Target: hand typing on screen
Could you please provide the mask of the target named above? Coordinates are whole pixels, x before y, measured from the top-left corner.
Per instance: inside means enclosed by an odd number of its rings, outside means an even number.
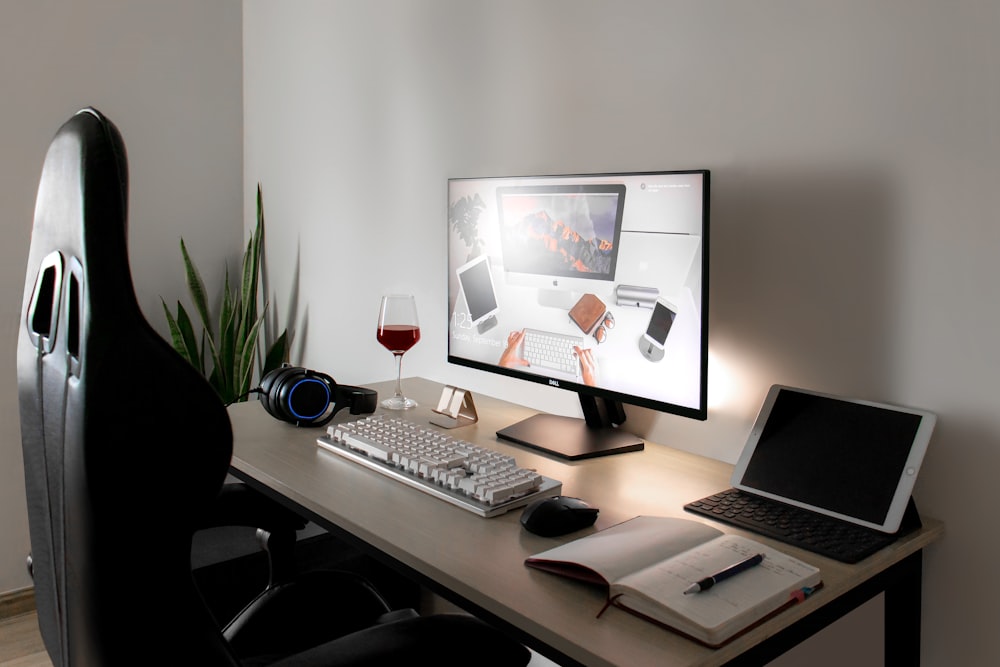
[[[521,366],[528,366],[529,362],[519,355],[518,352],[524,337],[524,330],[519,331],[514,331],[509,334],[508,339],[507,347],[502,354],[499,360],[499,365],[503,367],[514,368]]]
[[[589,386],[594,386],[596,381],[597,366],[591,349],[575,346],[574,349],[580,362],[582,378],[584,383]]]

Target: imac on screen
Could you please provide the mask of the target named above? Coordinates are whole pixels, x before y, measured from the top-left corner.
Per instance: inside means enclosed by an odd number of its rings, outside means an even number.
[[[497,436],[568,458],[581,458],[642,449],[643,441],[623,428],[625,403],[704,420],[707,416],[707,370],[709,178],[708,170],[675,171],[520,177],[453,178],[448,181],[448,209],[463,211],[460,217],[450,216],[448,239],[449,305],[448,362],[577,392],[585,419],[539,414],[498,431]],[[550,361],[546,350],[563,346],[570,350],[568,360]]]

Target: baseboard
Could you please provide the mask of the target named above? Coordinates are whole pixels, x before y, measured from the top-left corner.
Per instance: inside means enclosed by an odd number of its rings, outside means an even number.
[[[35,611],[36,607],[35,602],[35,596],[33,587],[29,587],[0,594],[0,620],[19,615]]]

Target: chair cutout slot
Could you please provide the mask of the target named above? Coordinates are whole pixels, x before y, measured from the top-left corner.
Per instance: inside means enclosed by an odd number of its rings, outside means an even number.
[[[27,326],[32,344],[44,354],[51,352],[56,338],[63,268],[63,259],[61,253],[54,251],[45,257],[40,266],[33,291],[27,317]]]
[[[80,310],[82,282],[82,269],[78,261],[74,259],[71,264],[66,307],[66,350],[68,358],[70,373],[74,376],[79,377],[80,361],[80,324],[82,316]]]

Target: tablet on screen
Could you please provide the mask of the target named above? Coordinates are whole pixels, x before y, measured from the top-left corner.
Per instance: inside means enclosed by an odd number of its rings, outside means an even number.
[[[775,384],[769,391],[733,473],[732,485],[736,488],[893,534],[900,526],[936,420],[935,415],[927,411],[840,397]]]
[[[484,254],[469,261],[456,270],[460,288],[467,304],[469,324],[479,326],[493,318],[499,309],[488,256]]]

